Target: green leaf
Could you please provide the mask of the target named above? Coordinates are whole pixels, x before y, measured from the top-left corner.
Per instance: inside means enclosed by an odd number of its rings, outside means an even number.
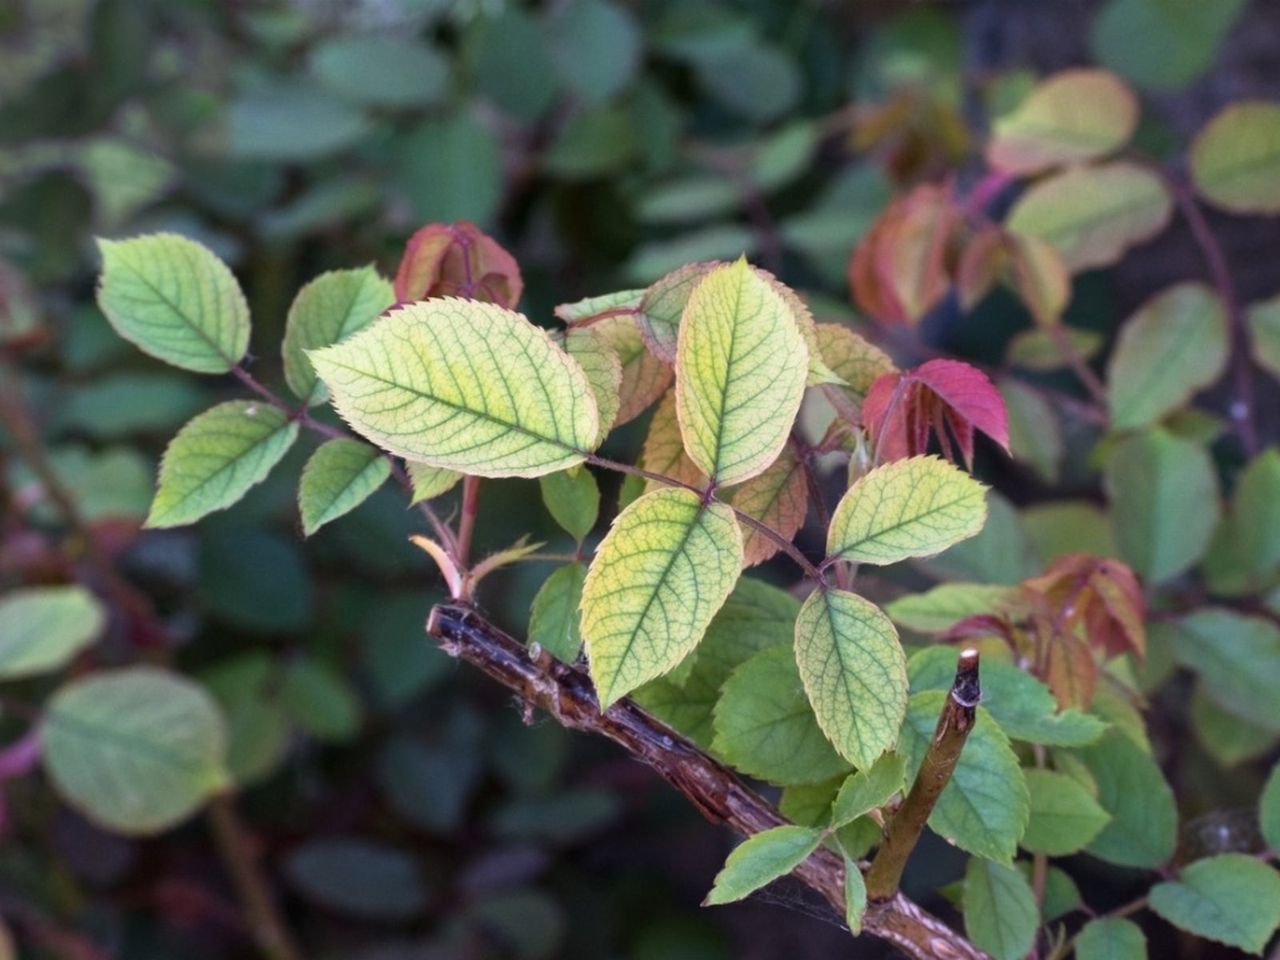
[[[565,340],[565,350],[581,367],[592,390],[599,416],[599,427],[595,442],[598,446],[610,432],[619,413],[621,399],[620,392],[623,373],[619,357],[596,329],[576,329],[568,331]]]
[[[711,271],[690,295],[681,323],[676,362],[676,393],[681,431],[689,457],[715,482],[724,487],[759,474],[777,457],[786,441],[798,411],[808,373],[809,353],[792,312],[780,294],[766,281],[753,272],[744,260]]]
[[[1030,814],[1026,779],[1007,738],[984,708],[979,708],[971,731],[949,783],[941,795],[928,822],[931,829],[969,853],[1005,864],[1011,863]],[[907,760],[909,781],[914,779],[932,739],[947,693],[942,691],[927,691],[911,696],[899,746]]]
[[[436,467],[416,461],[408,460],[405,465],[412,485],[411,505],[433,499],[449,491],[461,480],[463,475],[457,471]]]
[[[1080,783],[1061,773],[1040,769],[1029,769],[1025,772],[1030,798],[1030,819],[1020,845],[1028,851],[1055,856],[1062,856],[1079,851],[1092,841],[1111,819],[1109,815]]]
[[[1156,868],[1166,863],[1173,854],[1176,840],[1177,815],[1172,791],[1152,756],[1119,729],[1112,729],[1094,744],[1075,751],[1096,781],[1098,802],[1112,819],[1086,849],[1096,856],[1109,862],[1131,867]]]
[[[440,101],[448,95],[449,62],[431,48],[410,38],[387,35],[366,34],[331,36],[313,48],[308,59],[308,66],[312,74],[336,95],[354,104],[374,107],[403,108],[426,106]]]
[[[284,760],[289,745],[290,725],[279,696],[279,670],[272,656],[259,649],[219,661],[210,669],[203,672],[200,678],[218,702],[227,726],[227,770],[238,788],[253,785],[271,775]]]
[[[1191,147],[1190,164],[1192,180],[1201,194],[1217,206],[1235,213],[1280,214],[1280,104],[1260,101],[1231,103],[1213,118],[1197,137]]]
[[[885,612],[900,626],[922,633],[942,633],[958,622],[974,615],[998,612],[1008,607],[1016,598],[1016,593],[1008,587],[994,584],[954,582],[940,584],[923,593],[903,595],[885,605]]]
[[[426,905],[428,893],[419,863],[407,852],[376,842],[338,836],[311,840],[291,850],[284,862],[284,872],[291,884],[303,897],[328,909],[365,920],[406,921],[418,915]]]
[[[493,100],[499,108],[527,124],[535,120],[554,102],[558,89],[556,63],[550,52],[543,27],[521,6],[505,6],[494,10],[497,15],[480,16],[473,19],[464,43],[465,61],[470,69],[471,79],[479,91]]]
[[[160,468],[158,485],[146,523],[147,528],[170,527],[192,523],[209,513],[229,507],[241,499],[250,488],[262,481],[287,452],[297,438],[299,426],[284,411],[257,401],[228,401],[209,409],[184,425],[167,447]]]
[[[94,596],[82,586],[68,585],[17,589],[0,596],[0,679],[11,679],[55,671],[70,662],[75,655],[96,640],[106,623],[106,612]]]
[[[395,302],[393,286],[370,265],[363,268],[328,272],[313,279],[298,292],[289,308],[282,348],[285,378],[294,395],[312,405],[322,402],[329,396],[326,387],[317,377],[306,351],[335,344],[366,327]]]
[[[859,936],[862,931],[862,924],[867,905],[867,894],[864,877],[857,863],[847,855],[844,859],[845,885],[845,920],[853,936]]]
[[[969,861],[965,872],[963,894],[965,931],[975,946],[991,954],[995,960],[1022,960],[1031,949],[1040,920],[1034,893],[1023,874],[1015,868],[973,856]]]
[[[349,513],[375,492],[390,476],[390,462],[378,450],[360,441],[339,438],[328,441],[316,450],[303,469],[299,490],[299,503],[305,536],[310,536],[327,523]]]
[[[874,604],[848,591],[817,589],[804,602],[796,621],[795,654],[803,684],[822,730],[841,755],[860,768],[866,768],[894,744],[907,707],[907,681],[905,657],[891,621]]]
[[[1022,194],[1010,213],[1005,225],[1014,232],[1044,240],[1055,246],[1072,272],[1116,263],[1128,249],[1153,237],[1167,226],[1173,211],[1173,202],[1160,176],[1136,164],[1117,161],[1100,165],[1073,167],[1035,184]]]
[[[1092,45],[1098,60],[1144,87],[1154,90],[1173,90],[1185,87],[1212,67],[1218,57],[1220,45],[1248,0],[1219,0],[1213,3],[1201,3],[1194,0],[1111,0],[1102,9],[1094,22]],[[1133,43],[1136,37],[1142,37],[1143,43]]]
[[[1272,446],[1254,458],[1240,475],[1236,486],[1232,511],[1226,522],[1230,535],[1228,542],[1233,556],[1238,558],[1250,585],[1256,590],[1268,585],[1280,564],[1280,450]]]
[[[781,645],[765,648],[737,668],[723,685],[722,694],[714,709],[714,751],[724,756],[735,768],[748,775],[783,785],[815,783],[849,772],[849,764],[837,754],[820,729],[802,685],[791,646]]]
[[[1259,806],[1259,823],[1263,838],[1269,848],[1274,852],[1280,852],[1280,762],[1273,768],[1260,797]]]
[[[544,503],[556,522],[580,543],[584,540],[597,521],[600,501],[600,492],[594,475],[583,465],[567,470],[545,475],[539,478],[541,492]]]
[[[1280,378],[1280,295],[1265,301],[1261,301],[1250,305],[1247,311],[1247,320],[1251,336],[1251,351],[1254,361],[1274,377]]]
[[[416,127],[400,141],[394,178],[407,198],[416,222],[449,222],[466,219],[483,225],[492,219],[503,195],[502,151],[496,135],[466,111],[456,115],[428,120]]]
[[[566,663],[576,662],[582,646],[579,611],[587,569],[581,563],[570,563],[555,570],[540,587],[532,602],[528,632],[528,643],[539,645],[557,659]]]
[[[1069,69],[1052,75],[1036,86],[1016,109],[996,119],[992,137],[986,151],[988,162],[995,168],[1010,175],[1030,175],[1058,166],[1097,159],[1120,149],[1132,136],[1138,123],[1139,105],[1131,90],[1113,74],[1100,69]],[[1081,109],[1081,104],[1090,104],[1090,110]]]
[[[226,154],[230,159],[284,163],[314,161],[352,147],[369,135],[369,124],[364,114],[352,105],[330,94],[316,84],[275,76],[232,100],[227,110],[226,129]]]
[[[935,456],[907,458],[877,467],[858,480],[842,497],[833,514],[828,535],[827,551],[832,558],[885,565],[911,557],[931,556],[980,532],[986,519],[985,487],[960,469]]]
[[[606,101],[624,89],[637,73],[642,53],[642,39],[638,25],[627,8],[607,0],[574,0],[570,4],[558,8],[548,24],[551,44],[556,53],[554,63],[565,82],[585,104],[592,105]]]
[[[1010,449],[1015,460],[1025,462],[1050,484],[1057,481],[1065,451],[1065,444],[1059,416],[1050,400],[1041,392],[1019,380],[1007,377],[1000,379],[998,386],[1007,411]]]
[[[491,304],[453,299],[439,299],[400,306],[375,324],[338,345],[309,353],[314,367],[330,388],[339,412],[360,434],[393,453],[436,466],[481,476],[537,476],[581,464],[598,433],[598,415],[589,384],[581,368],[542,331],[519,314]]]
[[[51,699],[39,729],[44,763],[58,792],[85,816],[109,830],[129,834],[156,834],[186,819],[216,791],[226,785],[224,723],[212,698],[199,686],[179,676],[148,666],[94,674],[63,686]]]
[[[237,281],[225,264],[205,246],[177,234],[159,233],[121,241],[97,240],[104,264],[98,287],[98,304],[118,334],[148,354],[177,367],[203,373],[226,373],[242,359],[248,347],[250,328],[249,309]]]
[[[1215,293],[1203,284],[1187,282],[1175,285],[1147,301],[1124,325],[1108,367],[1108,397],[1112,427],[1119,431],[1151,425],[1186,404],[1195,393],[1215,382],[1225,370],[1229,349],[1225,308]]]
[[[717,874],[712,888],[705,901],[705,905],[719,905],[740,900],[777,879],[788,874],[816,850],[821,840],[821,832],[815,829],[791,825],[783,825],[755,834],[737,847],[730,855],[723,869]]]
[[[989,658],[983,662],[981,679],[984,707],[1010,738],[1051,746],[1081,746],[1097,740],[1106,729],[1108,724],[1096,717],[1071,708],[1058,712],[1056,700],[1045,684],[1012,664]],[[949,691],[953,683],[959,650],[948,646],[932,646],[919,651],[911,657],[908,666],[912,694],[927,690]]]
[[[1262,617],[1242,615],[1225,609],[1204,608],[1179,619],[1174,634],[1174,651],[1179,662],[1199,674],[1206,693],[1225,709],[1273,733],[1280,733],[1280,713],[1275,708],[1276,691],[1280,688],[1280,628]]]
[[[682,489],[665,489],[643,495],[619,514],[598,550],[584,584],[581,628],[602,710],[638,686],[673,669],[697,646],[713,616],[728,596],[740,573],[743,559],[741,534],[731,509],[720,503],[703,504],[695,493]]]
[[[1145,937],[1140,927],[1131,921],[1123,918],[1103,918],[1090,921],[1080,932],[1075,942],[1075,960],[1147,960],[1147,946]]]
[[[308,657],[291,662],[286,672],[281,689],[282,702],[296,724],[316,738],[327,741],[345,741],[351,739],[358,731],[361,719],[360,704],[353,689],[344,676],[320,661]]]
[[[1189,714],[1191,725],[1196,737],[1219,765],[1225,768],[1236,766],[1246,760],[1264,755],[1280,743],[1280,735],[1261,728],[1223,707],[1204,693],[1198,685],[1192,695]]]
[[[1186,571],[1205,555],[1220,512],[1217,474],[1204,447],[1157,428],[1131,437],[1114,450],[1104,470],[1104,484],[1109,496],[1117,540],[1123,558],[1140,576],[1153,583],[1162,583]]]
[[[1152,888],[1149,896],[1151,909],[1170,923],[1197,936],[1234,946],[1260,956],[1272,935],[1280,924],[1280,873],[1273,867],[1251,856],[1238,853],[1228,853],[1194,862],[1180,871],[1178,880],[1161,883]]]
[[[882,806],[903,787],[905,778],[905,760],[897,753],[888,753],[881,756],[873,765],[849,777],[841,786],[832,806],[830,825],[835,829],[848,824],[869,811]]]

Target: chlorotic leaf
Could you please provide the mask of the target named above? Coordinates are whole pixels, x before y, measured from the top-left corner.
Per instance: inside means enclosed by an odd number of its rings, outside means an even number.
[[[639,312],[641,301],[646,291],[642,288],[625,290],[589,297],[569,303],[557,305],[554,310],[555,316],[571,326],[601,319],[604,314],[612,316],[616,314],[635,314]]]
[[[633,420],[665,393],[673,378],[672,368],[647,349],[635,318],[627,315],[616,315],[594,323],[591,328],[617,356],[622,370],[618,394],[618,408],[613,426],[620,426]]]
[[[788,540],[792,540],[804,523],[809,501],[808,484],[803,463],[791,447],[787,445],[770,466],[732,491],[727,500],[734,508],[758,520]],[[745,564],[753,566],[771,558],[780,548],[776,541],[755,528],[743,524]]]
[[[1179,283],[1149,300],[1124,324],[1108,368],[1108,396],[1112,427],[1120,431],[1148,426],[1185,404],[1197,391],[1215,382],[1225,370],[1229,349],[1226,313],[1219,296],[1200,283]]]
[[[310,536],[323,526],[353,510],[381,487],[390,474],[390,462],[378,450],[360,441],[340,438],[329,440],[316,450],[303,469],[299,490],[299,504],[305,535]]]
[[[700,488],[705,488],[707,481],[705,474],[690,460],[684,449],[677,416],[675,391],[668,391],[654,410],[650,420],[642,451],[642,464],[646,470]],[[649,479],[644,482],[646,491],[660,489],[670,485],[658,480]]]
[[[773,881],[788,874],[816,850],[821,840],[821,832],[812,828],[789,825],[783,825],[756,834],[739,845],[728,858],[724,867],[716,876],[713,887],[705,901],[705,905],[719,905],[740,900]]]
[[[1177,815],[1172,792],[1162,773],[1149,753],[1119,729],[1111,729],[1092,745],[1078,749],[1077,754],[1087,767],[1097,786],[1097,802],[1112,818],[1086,849],[1096,856],[1109,862],[1131,867],[1156,868],[1166,863],[1173,854],[1176,840]]]
[[[362,268],[327,272],[313,279],[298,292],[289,309],[282,349],[285,378],[292,392],[310,406],[324,401],[328,395],[325,385],[319,380],[306,351],[332,345],[365,328],[396,301],[392,287],[371,265]]]
[[[796,659],[804,686],[822,730],[841,755],[860,768],[866,768],[895,743],[907,706],[907,680],[905,656],[891,621],[876,605],[848,591],[815,590],[802,606],[796,622]]]
[[[599,513],[600,493],[595,476],[583,465],[545,475],[538,479],[544,503],[556,522],[580,543],[595,525]]]
[[[841,499],[832,516],[827,547],[829,556],[844,560],[885,565],[911,557],[931,556],[980,532],[986,519],[985,487],[958,468],[934,456],[906,458],[877,467],[856,482]]]
[[[249,310],[243,294],[231,271],[212,251],[195,241],[175,234],[159,233],[122,241],[98,240],[104,266],[98,286],[98,304],[119,335],[152,356],[178,367],[202,373],[225,373],[235,366],[247,351],[250,331]]]
[[[1250,101],[1233,103],[1217,114],[1201,132],[1191,146],[1190,167],[1193,181],[1199,192],[1217,206],[1235,213],[1280,214],[1280,103]]]
[[[95,674],[69,683],[52,696],[39,729],[44,763],[61,796],[93,821],[113,831],[130,834],[154,834],[185,820],[215,791],[226,785],[224,723],[212,698],[200,686],[174,674],[146,666]]]
[[[724,265],[717,261],[705,261],[685,265],[663,276],[646,289],[639,304],[637,315],[640,330],[653,353],[669,365],[676,362],[678,338],[682,315],[693,292],[712,270]]]
[[[412,486],[411,503],[414,504],[433,499],[449,491],[461,480],[463,475],[456,471],[438,467],[412,460],[407,460],[405,465]]]
[[[1062,856],[1082,850],[1107,824],[1111,818],[1080,783],[1061,773],[1042,769],[1030,769],[1025,772],[1030,798],[1030,819],[1020,845],[1028,851],[1055,856]]]
[[[539,589],[532,602],[527,640],[531,645],[535,643],[562,662],[571,663],[576,662],[582,646],[579,611],[587,569],[581,563],[571,563],[559,568],[551,574]]]
[[[1005,224],[1011,231],[1045,240],[1055,246],[1072,272],[1114,264],[1130,248],[1153,237],[1167,226],[1174,208],[1167,187],[1156,173],[1136,164],[1118,161],[1090,167],[1071,167],[1030,187],[1015,204]]]
[[[93,594],[80,585],[20,588],[0,596],[0,679],[11,679],[51,672],[65,665],[78,653],[96,640],[106,623],[106,612]]]
[[[297,422],[289,419],[284,411],[257,401],[228,401],[213,407],[189,421],[168,445],[161,463],[157,490],[146,522],[147,527],[169,527],[192,523],[209,513],[232,506],[253,486],[262,481],[295,442],[299,430]]]
[[[1272,851],[1280,851],[1280,762],[1273,768],[1261,795],[1259,803],[1259,824],[1265,842]]]
[[[392,453],[436,466],[481,476],[538,476],[580,464],[598,437],[598,414],[588,381],[581,368],[542,331],[519,314],[491,304],[453,299],[438,299],[399,306],[375,324],[338,345],[309,353],[312,363],[333,394],[336,407],[357,432]]]
[[[1023,772],[1006,736],[984,708],[977,709],[976,720],[948,785],[939,798],[928,822],[931,829],[970,853],[1004,864],[1011,863],[1029,816],[1028,792]],[[914,694],[910,700],[899,746],[907,760],[908,779],[914,779],[934,734],[937,721],[948,693],[938,690]]]
[[[742,567],[742,538],[731,508],[719,503],[703,504],[697,495],[684,489],[666,489],[645,494],[621,512],[599,548],[587,576],[583,592],[581,628],[602,709],[645,682],[672,670],[699,643],[711,620],[731,591]]]
[[[864,877],[856,861],[845,855],[844,860],[845,886],[845,919],[852,935],[856,937],[861,934],[863,919],[867,905],[867,894]]]
[[[844,325],[835,323],[819,323],[816,328],[818,348],[823,361],[832,370],[847,384],[848,390],[859,396],[865,396],[871,385],[882,374],[895,372],[896,368],[891,358],[879,348]]]
[[[622,377],[622,367],[618,356],[597,331],[590,329],[570,329],[566,334],[564,343],[566,352],[575,360],[585,375],[595,400],[599,418],[599,428],[595,442],[597,446],[607,437],[619,412]]]
[[[1075,943],[1075,957],[1079,960],[1147,960],[1147,946],[1145,936],[1138,925],[1129,920],[1121,918],[1099,918],[1086,924],[1077,936]]]
[[[1097,159],[1122,147],[1132,137],[1137,125],[1140,106],[1132,91],[1114,74],[1101,69],[1071,69],[1054,74],[1037,85],[1016,109],[995,120],[993,137],[987,149],[987,159],[991,166],[1005,173],[1018,176],[1038,173],[1057,166]]]
[[[1157,884],[1149,894],[1151,909],[1174,926],[1198,936],[1236,947],[1260,956],[1280,922],[1280,873],[1274,867],[1246,854],[1228,853],[1194,862],[1181,870],[1177,880]]]
[[[974,945],[990,954],[996,960],[1022,960],[1031,950],[1039,923],[1039,912],[1034,894],[1024,875],[1016,868],[977,857],[971,857],[965,872],[963,894],[965,930]]]
[[[832,806],[830,827],[838,828],[852,822],[862,815],[887,803],[893,795],[903,788],[905,776],[905,762],[901,755],[894,753],[886,753],[870,766],[847,778],[841,786]]]
[[[676,398],[678,415],[686,450],[693,462],[719,485],[726,486],[760,474],[776,458],[786,441],[798,411],[808,372],[808,350],[788,305],[777,292],[742,261],[712,270],[691,294],[680,326],[676,367]]]

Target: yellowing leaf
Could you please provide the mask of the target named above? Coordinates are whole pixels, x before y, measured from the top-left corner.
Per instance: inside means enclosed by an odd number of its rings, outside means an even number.
[[[184,425],[165,450],[160,469],[158,485],[145,526],[169,527],[192,523],[209,513],[233,505],[255,484],[261,482],[291,447],[298,435],[298,424],[278,408],[253,401],[228,401],[209,409]]]
[[[987,160],[994,168],[1013,175],[1035,174],[1054,167],[1098,158],[1119,149],[1132,137],[1138,121],[1139,105],[1132,91],[1114,74],[1101,69],[1071,69],[1054,74],[1035,87],[1018,108],[995,121],[993,137],[987,149]]]
[[[853,393],[863,397],[871,385],[881,374],[894,372],[896,368],[891,358],[880,349],[844,325],[835,323],[817,324],[817,344],[823,360],[848,386]]]
[[[855,483],[841,499],[832,517],[827,546],[830,557],[856,562],[887,564],[911,557],[930,556],[979,533],[986,519],[985,487],[961,470],[934,455],[900,460],[875,468]]]
[[[582,368],[592,392],[599,416],[599,427],[595,443],[596,447],[606,438],[619,412],[622,369],[618,356],[605,342],[598,332],[592,329],[568,330],[564,341],[566,351]]]
[[[907,707],[908,687],[905,656],[891,621],[876,605],[848,591],[819,589],[813,592],[803,605],[796,622],[796,661],[809,699],[822,730],[841,755],[860,768],[870,767],[878,757],[894,745]]]
[[[335,344],[367,326],[396,301],[391,283],[379,275],[372,266],[358,269],[331,271],[313,279],[299,290],[289,309],[282,349],[285,377],[292,392],[309,405],[320,403],[327,397],[327,391],[316,375],[306,351]]]
[[[757,519],[790,541],[804,523],[808,503],[808,486],[803,465],[792,448],[788,445],[767,469],[732,491],[729,501],[733,507]],[[780,548],[776,542],[755,528],[743,525],[745,563],[748,567],[759,564],[773,556]]]
[[[1174,203],[1159,175],[1143,167],[1125,162],[1114,162],[1092,167],[1073,167],[1032,186],[1018,199],[1005,224],[1013,232],[1045,240],[1057,249],[1071,272],[1113,264],[1131,247],[1150,239],[1169,223]]]
[[[1216,381],[1225,369],[1229,349],[1226,314],[1221,301],[1213,291],[1199,283],[1180,283],[1147,301],[1124,325],[1108,368],[1108,395],[1112,426],[1119,431],[1149,426],[1185,404],[1195,393]]]
[[[390,474],[390,463],[379,451],[360,441],[339,438],[327,441],[315,451],[303,469],[299,489],[299,503],[305,536],[310,536],[321,527],[355,509],[384,483]]]
[[[1232,104],[1217,114],[1201,132],[1192,145],[1190,160],[1192,178],[1199,192],[1216,205],[1233,212],[1274,214],[1280,212],[1280,103],[1252,101]]]
[[[777,456],[786,442],[802,398],[809,367],[808,349],[787,304],[779,294],[742,261],[712,271],[691,294],[681,326],[677,351],[676,378],[677,411],[687,453],[696,465],[721,486],[739,482],[762,472]]]
[[[104,266],[98,286],[98,304],[119,335],[150,355],[177,367],[203,373],[222,373],[231,369],[245,354],[249,342],[250,323],[248,307],[237,281],[224,263],[208,248],[184,236],[162,233],[122,241],[98,240]]]
[[[446,298],[403,305],[343,343],[309,354],[315,368],[330,389],[337,409],[356,431],[387,450],[410,459],[479,476],[538,476],[581,463],[596,441],[600,422],[589,382],[581,368],[542,331],[519,314],[491,304]]]
[[[742,538],[731,508],[719,503],[703,504],[697,495],[681,488],[648,492],[620,513],[601,545],[587,575],[583,593],[581,629],[602,709],[642,684],[673,669],[697,646],[712,618],[732,590],[742,567]]]
[[[617,355],[621,368],[618,409],[613,426],[619,426],[632,420],[645,410],[665,392],[674,377],[671,367],[647,349],[635,318],[629,315],[618,315],[594,323],[591,327]]]
[[[654,354],[668,364],[675,364],[680,321],[687,303],[694,290],[708,274],[720,264],[716,261],[705,261],[682,266],[655,281],[645,292],[640,302],[637,317],[641,331]]]
[[[670,391],[663,398],[653,413],[642,451],[642,464],[646,470],[699,487],[705,487],[707,478],[690,459],[685,452],[676,411],[676,400],[674,391]],[[645,491],[660,489],[668,485],[656,480],[645,480]]]

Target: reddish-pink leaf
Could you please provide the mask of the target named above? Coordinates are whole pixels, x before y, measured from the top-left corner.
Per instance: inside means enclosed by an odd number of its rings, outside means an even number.
[[[1023,589],[1034,602],[1038,599],[1043,618],[1051,624],[1056,634],[1080,636],[1092,646],[1109,657],[1131,652],[1143,657],[1146,648],[1145,607],[1142,590],[1136,575],[1125,565],[1116,560],[1083,554],[1072,554],[1057,558],[1044,574],[1023,583]]]
[[[394,286],[397,299],[402,302],[450,296],[493,303],[511,309],[515,308],[524,289],[520,269],[512,255],[472,223],[460,221],[452,224],[430,224],[416,231],[410,239],[395,278]]]

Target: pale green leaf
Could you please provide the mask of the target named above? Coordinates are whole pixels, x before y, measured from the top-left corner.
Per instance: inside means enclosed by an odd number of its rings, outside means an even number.
[[[1280,922],[1280,874],[1274,867],[1246,854],[1229,853],[1194,862],[1182,869],[1177,880],[1157,884],[1149,894],[1151,909],[1170,923],[1192,934],[1236,947],[1260,956]]]
[[[928,822],[932,830],[972,854],[1006,864],[1011,863],[1029,816],[1028,792],[1022,770],[1008,740],[986,710],[979,707],[975,721],[949,784],[940,796]],[[899,746],[907,760],[909,781],[915,778],[933,735],[948,692],[927,691],[911,696]]]
[[[1259,825],[1265,842],[1273,852],[1280,852],[1280,762],[1273,767],[1260,797],[1259,806]]]
[[[1109,862],[1132,867],[1155,868],[1164,865],[1173,854],[1176,840],[1177,816],[1172,791],[1152,756],[1118,728],[1109,731],[1093,745],[1078,749],[1076,753],[1085,764],[1097,785],[1097,801],[1113,818],[1087,847],[1089,852]]]
[[[838,828],[852,822],[862,815],[887,803],[892,796],[903,788],[905,776],[905,760],[897,753],[886,753],[871,766],[854,774],[844,781],[832,805],[830,826]]]
[[[390,462],[378,450],[360,441],[339,438],[327,441],[314,452],[302,471],[299,489],[299,504],[305,536],[310,536],[323,526],[353,510],[381,487],[390,474]]]
[[[412,488],[411,505],[433,499],[449,491],[461,480],[463,475],[459,472],[407,459],[405,464]]]
[[[1075,942],[1075,960],[1147,960],[1147,946],[1145,937],[1140,927],[1131,921],[1123,918],[1100,918],[1089,922],[1079,933]]]
[[[539,480],[543,502],[557,523],[580,543],[594,527],[598,516],[600,501],[600,492],[594,475],[583,465],[568,470],[544,475]]]
[[[160,233],[119,241],[101,239],[97,242],[104,262],[98,286],[98,304],[119,335],[152,356],[181,368],[203,373],[225,373],[237,364],[247,351],[250,331],[249,310],[243,294],[231,271],[207,247],[180,235]]]
[[[1202,284],[1188,282],[1175,285],[1147,301],[1125,322],[1108,366],[1108,399],[1113,429],[1124,430],[1149,426],[1185,404],[1195,393],[1215,382],[1225,369],[1229,349],[1226,314],[1221,301],[1213,291]]]
[[[705,905],[718,905],[740,900],[777,879],[788,874],[816,850],[821,840],[821,832],[815,829],[791,825],[783,825],[755,834],[737,847],[730,855],[724,867],[716,876],[713,887],[705,901]]]
[[[252,487],[262,481],[287,452],[297,438],[299,426],[284,411],[257,401],[228,401],[209,409],[184,425],[167,447],[160,468],[157,490],[146,523],[148,527],[169,527],[192,523],[209,513],[233,505]]]
[[[720,503],[703,504],[698,496],[684,489],[667,489],[644,494],[618,516],[597,552],[584,585],[581,628],[602,708],[649,680],[668,672],[696,647],[711,620],[729,594],[740,573],[743,558],[741,533],[730,508]]]
[[[212,698],[198,684],[150,666],[94,674],[65,685],[50,699],[40,730],[43,761],[60,795],[91,820],[112,831],[129,834],[156,834],[186,819],[216,791],[226,785],[224,723]]]
[[[1016,591],[1001,585],[958,582],[940,584],[923,593],[903,595],[885,605],[885,612],[900,626],[922,633],[942,633],[958,622],[975,615],[1000,612],[1016,601]]]
[[[833,514],[827,542],[828,555],[843,560],[884,565],[912,557],[931,556],[980,532],[986,519],[985,487],[960,469],[935,456],[907,458],[877,467],[858,480],[843,496]]]
[[[1015,109],[996,119],[992,137],[986,151],[988,162],[994,168],[1011,175],[1030,175],[1055,167],[1099,158],[1120,149],[1132,136],[1138,123],[1139,103],[1131,90],[1115,75],[1101,69],[1071,69],[1059,72],[1041,81]]]
[[[587,570],[581,563],[570,563],[555,570],[540,587],[532,602],[528,632],[529,645],[536,644],[562,662],[571,663],[577,661],[582,645],[579,610]]]
[[[1173,213],[1173,202],[1159,175],[1143,167],[1127,162],[1113,162],[1100,165],[1072,167],[1032,186],[1017,200],[1005,224],[1013,232],[1046,240],[1058,250],[1071,272],[1114,264],[1130,248],[1153,237],[1167,225]]]
[[[1043,769],[1029,769],[1025,772],[1030,798],[1030,818],[1020,846],[1029,851],[1054,856],[1062,856],[1079,851],[1095,838],[1111,818],[1083,786],[1065,774]]]
[[[329,396],[326,387],[318,378],[306,351],[338,343],[366,327],[396,301],[392,285],[370,265],[362,268],[332,271],[316,277],[300,289],[289,308],[281,350],[286,381],[294,394],[311,406],[322,402]]]
[[[803,394],[808,371],[809,352],[794,317],[784,298],[742,261],[712,270],[691,294],[682,319],[676,360],[676,396],[681,430],[689,456],[699,468],[721,486],[734,484],[760,473],[777,457],[788,437]]]
[[[815,590],[803,604],[796,622],[795,654],[800,674],[820,727],[841,755],[860,768],[870,767],[879,756],[894,745],[906,710],[908,689],[905,656],[892,623],[877,606],[847,590]]]
[[[819,727],[800,680],[794,653],[789,645],[776,645],[763,649],[737,668],[723,685],[723,692],[714,709],[714,750],[743,773],[782,785],[817,783],[849,771],[849,764],[837,754]]]
[[[1250,305],[1247,311],[1247,320],[1251,336],[1251,353],[1255,362],[1274,377],[1280,378],[1280,295],[1265,301],[1261,301]]]
[[[1118,545],[1124,560],[1144,579],[1153,583],[1165,582],[1192,567],[1207,551],[1220,511],[1217,474],[1204,447],[1157,428],[1134,436],[1116,447],[1105,467],[1104,484],[1108,492]]]
[[[566,352],[578,363],[586,377],[596,403],[599,419],[599,426],[595,442],[597,446],[605,439],[612,428],[620,410],[620,394],[623,372],[619,357],[596,329],[574,329],[567,332],[564,341]]]
[[[867,894],[864,877],[857,863],[847,855],[844,858],[845,886],[845,920],[853,936],[859,936],[862,931],[862,924],[867,905]]]
[[[1018,333],[1009,341],[1006,353],[1006,361],[1013,365],[1036,371],[1050,371],[1065,368],[1071,361],[1058,344],[1056,336],[1048,328],[1037,328]],[[1074,352],[1087,360],[1091,359],[1099,352],[1105,337],[1095,331],[1063,326],[1058,328],[1063,331]]]
[[[538,476],[580,464],[596,441],[599,417],[587,378],[580,367],[543,332],[519,314],[488,303],[445,298],[403,305],[341,344],[309,353],[314,366],[331,391],[340,414],[360,433],[389,452],[436,466],[482,476]]]
[[[65,665],[78,653],[97,639],[106,623],[106,612],[96,598],[85,588],[76,585],[21,588],[0,596],[0,679],[18,678],[54,671]]]
[[[1216,115],[1197,136],[1191,147],[1190,164],[1192,179],[1199,192],[1217,206],[1235,213],[1280,214],[1280,104],[1261,101],[1233,102]]]
[[[647,290],[640,288],[619,291],[585,298],[569,303],[557,305],[554,310],[555,316],[569,324],[580,322],[604,313],[613,313],[619,311],[626,313],[638,312],[641,301]]]
[[[963,895],[965,931],[975,946],[990,953],[995,960],[1022,960],[1031,950],[1039,923],[1039,911],[1033,891],[1022,873],[1013,867],[972,856],[969,861],[965,873]]]
[[[1175,654],[1179,662],[1199,674],[1205,692],[1223,708],[1273,733],[1280,733],[1280,710],[1276,710],[1276,698],[1280,685],[1280,628],[1267,619],[1218,608],[1202,608],[1178,620],[1173,634]]]

